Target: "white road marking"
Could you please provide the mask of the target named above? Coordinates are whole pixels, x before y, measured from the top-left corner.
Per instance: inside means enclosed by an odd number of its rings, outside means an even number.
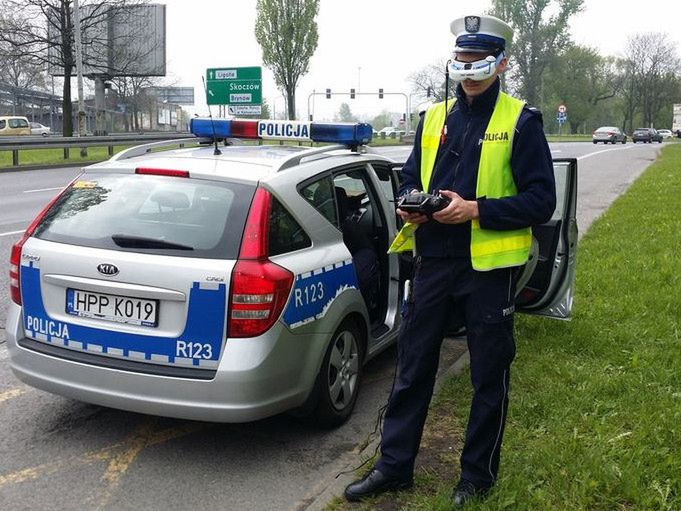
[[[26,230],[20,230],[18,231],[12,231],[8,232],[0,233],[0,237],[7,236],[9,236],[23,233]]]
[[[608,152],[617,151],[627,150],[633,148],[633,146],[629,146],[629,147],[618,148],[608,149],[598,151],[581,156],[578,157],[577,160],[582,160],[592,156]]]
[[[554,153],[560,153],[564,151],[558,149],[554,149],[549,152]]]
[[[6,347],[2,346],[0,346],[0,361],[8,358],[8,351]]]
[[[35,193],[49,191],[60,190],[64,187],[54,187],[50,188],[36,189],[23,191],[23,193]]]

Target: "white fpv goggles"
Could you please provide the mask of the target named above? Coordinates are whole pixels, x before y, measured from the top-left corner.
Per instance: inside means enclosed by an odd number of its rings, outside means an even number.
[[[450,78],[455,81],[462,81],[466,79],[470,79],[476,81],[481,81],[489,78],[493,76],[496,70],[505,56],[503,51],[497,56],[490,55],[483,59],[471,62],[462,62],[456,60],[456,53],[449,62],[448,69]]]

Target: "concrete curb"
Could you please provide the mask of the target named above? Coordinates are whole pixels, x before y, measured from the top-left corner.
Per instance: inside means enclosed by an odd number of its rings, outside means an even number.
[[[332,472],[321,479],[292,510],[299,511],[323,511],[334,497],[342,497],[345,487],[357,478],[356,474],[354,469],[363,461],[372,457],[379,443],[379,438],[377,437],[360,451],[355,451],[347,453],[340,458],[333,468]],[[454,376],[459,376],[470,364],[469,352],[466,350],[450,367],[440,373],[436,380],[434,394],[438,393],[445,381]],[[339,473],[344,473],[337,477],[335,476]]]

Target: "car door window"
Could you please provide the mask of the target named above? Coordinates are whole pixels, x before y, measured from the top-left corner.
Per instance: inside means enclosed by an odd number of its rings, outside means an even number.
[[[307,234],[291,214],[278,200],[273,199],[270,215],[269,224],[269,256],[273,256],[298,250],[311,246],[311,240]]]
[[[27,121],[23,119],[10,119],[9,122],[9,126],[12,128],[25,128],[29,126]]]
[[[330,177],[326,177],[313,182],[305,186],[300,190],[303,197],[331,223],[340,228],[338,220],[332,182]]]
[[[395,179],[390,167],[374,163],[373,168],[378,178],[381,192],[390,202],[394,201],[398,189],[396,179]]]

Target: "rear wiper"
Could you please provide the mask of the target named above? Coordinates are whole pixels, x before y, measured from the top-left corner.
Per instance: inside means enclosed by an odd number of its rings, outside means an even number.
[[[126,248],[164,249],[189,250],[194,250],[194,248],[190,246],[174,243],[159,239],[119,234],[114,234],[111,237],[115,244],[121,247]]]

